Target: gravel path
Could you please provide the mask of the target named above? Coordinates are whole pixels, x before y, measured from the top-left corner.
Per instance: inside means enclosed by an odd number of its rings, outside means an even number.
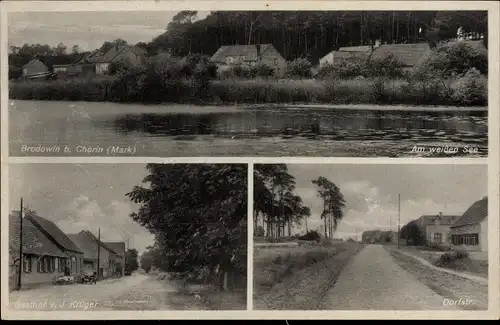
[[[356,255],[343,270],[332,288],[327,294],[323,302],[323,309],[344,310],[431,310],[458,309],[452,306],[444,306],[444,298],[423,284],[414,276],[397,265],[389,253],[380,245],[369,245]]]

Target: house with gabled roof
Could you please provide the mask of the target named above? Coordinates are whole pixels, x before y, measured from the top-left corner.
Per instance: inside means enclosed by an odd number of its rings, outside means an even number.
[[[253,45],[231,45],[221,46],[211,58],[210,60],[219,66],[219,72],[230,70],[233,67],[238,65],[247,66],[251,66],[259,64],[263,64],[274,69],[274,76],[281,77],[285,74],[286,62],[285,58],[280,54],[272,44],[257,44]]]
[[[353,58],[357,58],[361,59],[368,60],[372,52],[376,47],[380,46],[380,42],[378,40],[373,46],[369,45],[357,46],[341,47],[337,50],[334,50],[328,53],[319,60],[319,67],[320,69],[328,65],[332,65],[341,61],[346,60]]]
[[[440,213],[433,216],[431,215],[426,215],[421,217],[425,224],[425,237],[427,245],[443,245],[449,247],[450,243],[450,228],[460,217],[460,215],[444,215]]]
[[[71,275],[76,276],[80,274],[83,253],[64,234],[53,222],[35,215],[29,214],[22,219],[22,270],[21,281],[22,287],[27,287],[53,283],[54,279],[58,276],[65,275]],[[11,286],[15,286],[17,282],[19,263],[19,252],[21,237],[21,221],[19,211],[15,211],[9,214],[9,253],[11,257],[11,270],[9,282]]]
[[[488,252],[488,198],[485,197],[473,203],[454,224],[450,227],[451,243],[454,248],[470,251]]]
[[[125,254],[126,250],[124,242],[105,242],[104,244],[111,248],[119,257],[116,258],[116,272],[121,274],[121,276],[124,276],[125,268]]]
[[[68,237],[72,239],[80,248],[84,253],[83,259],[84,261],[84,270],[90,272],[97,272],[97,268],[99,264],[99,276],[102,278],[107,278],[117,273],[117,263],[119,263],[121,259],[119,254],[106,244],[98,239],[92,232],[84,230],[76,234],[68,234]],[[97,263],[98,259],[100,263]]]
[[[27,63],[23,66],[22,67],[22,77],[28,79],[44,79],[51,75],[51,73],[48,67],[40,60],[36,58],[34,58]]]
[[[95,68],[95,74],[105,74],[109,72],[110,64],[120,62],[126,62],[132,65],[139,65],[144,63],[147,55],[147,53],[145,49],[136,46],[124,45],[117,45],[106,51],[103,51],[99,49],[93,52],[83,59],[79,64],[92,64]]]

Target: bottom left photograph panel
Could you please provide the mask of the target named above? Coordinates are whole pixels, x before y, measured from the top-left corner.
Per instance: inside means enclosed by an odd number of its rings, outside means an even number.
[[[50,163],[30,164],[9,164],[8,235],[1,238],[9,243],[9,310],[247,310],[247,234],[248,164],[66,164]]]

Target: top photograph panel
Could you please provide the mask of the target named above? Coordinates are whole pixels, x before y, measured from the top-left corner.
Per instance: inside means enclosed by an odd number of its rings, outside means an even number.
[[[8,12],[8,88],[9,156],[257,157],[486,157],[488,149],[488,11],[179,11],[131,12],[102,11],[98,12]]]

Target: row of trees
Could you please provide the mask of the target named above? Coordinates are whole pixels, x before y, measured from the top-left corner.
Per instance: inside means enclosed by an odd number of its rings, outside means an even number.
[[[456,38],[458,28],[462,27],[464,31],[470,31],[483,34],[487,40],[487,11],[304,11],[300,12],[286,11],[213,11],[206,18],[197,20],[197,11],[182,11],[176,15],[167,27],[167,31],[150,42],[146,46],[151,54],[163,51],[171,50],[174,55],[182,56],[192,53],[198,53],[212,55],[221,45],[271,43],[290,61],[296,58],[306,58],[314,62],[327,53],[339,47],[371,44],[377,39],[387,43],[409,43],[425,41],[435,44],[438,40]]]
[[[149,175],[145,177],[143,183],[147,186],[135,186],[133,190],[126,194],[133,202],[140,205],[138,212],[131,215],[134,220],[149,230],[155,237],[155,244],[142,259],[152,255],[151,264],[160,270],[174,274],[185,279],[215,279],[218,285],[227,289],[231,284],[228,280],[246,277],[247,231],[246,219],[247,211],[247,172],[246,165],[198,164],[147,164]]]
[[[263,229],[254,235],[278,238],[287,235],[292,237],[292,225],[301,225],[302,221],[306,221],[311,214],[310,208],[304,205],[302,198],[294,193],[295,189],[295,177],[289,173],[287,165],[283,164],[268,164],[264,165],[255,165],[254,178],[254,229]],[[323,200],[323,210],[321,216],[324,223],[324,234],[325,238],[332,238],[339,221],[344,217],[343,210],[345,206],[345,202],[342,194],[336,185],[325,177],[320,177],[312,182],[317,189],[319,197]],[[262,226],[258,224],[262,220]],[[285,232],[286,227],[288,231]]]
[[[254,230],[259,228],[259,220],[261,219],[265,234],[268,238],[277,238],[285,236],[285,227],[289,236],[291,236],[292,228],[292,224],[300,224],[301,220],[310,216],[310,211],[309,207],[304,206],[301,197],[294,193],[295,187],[295,178],[289,173],[286,164],[267,164],[265,165],[255,165],[254,176]]]

